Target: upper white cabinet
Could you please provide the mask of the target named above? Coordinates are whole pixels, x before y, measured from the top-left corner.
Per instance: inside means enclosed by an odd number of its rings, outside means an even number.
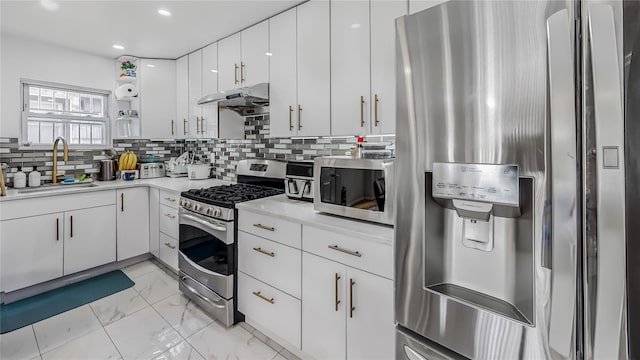
[[[448,1],[449,0],[409,0],[409,13],[412,14],[432,7]]]
[[[228,37],[218,41],[218,86],[219,90],[224,91],[237,88],[240,84],[241,34],[237,33]]]
[[[348,135],[367,134],[370,130],[370,64],[369,1],[341,0],[333,0],[331,5],[331,135]]]
[[[178,122],[176,117],[177,105],[176,99],[177,95],[176,60],[148,59],[140,59],[140,79],[142,136],[146,138],[172,138],[179,136],[178,131],[182,124]]]
[[[218,46],[218,89],[223,91],[269,81],[269,26],[268,21],[264,21],[247,29],[219,41]]]
[[[218,92],[218,43],[213,43],[202,49],[202,66],[201,70],[202,76],[202,96],[204,96]],[[201,114],[200,137],[204,137],[209,138],[214,137],[218,137],[218,109],[217,104],[209,104],[201,106]]]
[[[272,55],[270,61],[270,102],[271,122],[270,129],[272,137],[306,136],[317,136],[330,135],[330,39],[329,2],[322,0],[312,0],[275,17],[270,20],[270,51]]]
[[[116,222],[116,213],[115,205],[104,206],[65,212],[64,258],[64,275],[68,275],[80,271],[116,261],[116,234],[113,227]]]
[[[148,188],[144,187],[137,187],[135,188],[117,190],[117,213],[116,217],[117,223],[117,260],[119,261],[149,252],[149,201]]]
[[[401,0],[371,1],[370,5],[371,23],[371,93],[370,98],[371,134],[395,134],[396,101],[395,90],[395,19],[407,14],[407,0]]]
[[[176,138],[182,138],[187,137],[189,133],[189,127],[188,123],[189,113],[189,57],[186,55],[176,60],[176,81],[177,85],[176,98]]]
[[[202,113],[200,105],[196,103],[202,96],[202,50],[198,50],[188,55],[189,68],[188,75],[189,85],[188,120],[189,127],[188,136],[192,138],[201,136],[201,117]]]

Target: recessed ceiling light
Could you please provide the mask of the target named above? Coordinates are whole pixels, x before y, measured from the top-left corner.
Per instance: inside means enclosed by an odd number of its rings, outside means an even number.
[[[210,71],[213,73],[217,73],[219,71],[216,69],[211,69]]]
[[[41,0],[40,3],[44,8],[48,10],[53,11],[57,10],[59,8],[59,4],[57,1],[51,0]]]
[[[150,68],[154,68],[156,66],[152,64],[147,64],[146,66]]]
[[[274,55],[270,52],[266,52],[265,55],[267,56],[271,56]]]
[[[160,15],[167,16],[167,17],[172,15],[171,12],[165,9],[159,9],[158,12]]]
[[[357,23],[355,23],[351,25],[351,28],[356,29],[360,28],[361,26],[361,24]]]
[[[115,49],[122,50],[124,50],[124,46],[116,44],[115,43],[112,47]]]

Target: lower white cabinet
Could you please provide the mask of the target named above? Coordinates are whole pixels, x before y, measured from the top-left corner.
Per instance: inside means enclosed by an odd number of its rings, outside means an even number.
[[[178,270],[178,240],[165,234],[161,232],[160,235],[159,256],[160,260],[177,272]]]
[[[388,279],[369,273],[303,251],[302,294],[302,351],[316,358],[347,359],[393,359],[394,353],[393,282]]]
[[[149,192],[147,187],[137,187],[121,190],[117,190],[117,217],[117,261],[126,259],[149,252]]]
[[[159,250],[151,253],[176,272],[178,272],[178,246],[179,230],[178,207],[178,202],[180,194],[167,191],[160,191],[156,195],[151,188],[150,196],[151,216],[150,223],[155,224],[155,228],[151,227],[151,235],[150,244]]]
[[[116,209],[114,205],[98,207],[65,212],[64,239],[64,276],[80,271],[116,261],[116,233],[114,227],[116,223]]]
[[[8,292],[57,278],[63,276],[63,219],[63,213],[50,214],[2,221],[0,225],[0,290]]]

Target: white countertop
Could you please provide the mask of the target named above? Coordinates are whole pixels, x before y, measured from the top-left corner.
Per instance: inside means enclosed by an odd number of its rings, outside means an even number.
[[[394,232],[393,227],[384,225],[326,214],[315,211],[313,207],[313,203],[302,201],[289,199],[286,195],[279,195],[236,204],[236,208],[262,214],[293,221],[334,232],[350,235],[358,234],[359,237],[364,237],[371,240],[387,244],[393,246]]]
[[[120,180],[110,181],[93,181],[97,186],[85,187],[78,187],[75,185],[58,185],[54,188],[46,187],[46,189],[52,189],[49,191],[41,191],[20,193],[20,189],[7,188],[7,196],[0,197],[0,201],[6,201],[62,195],[74,194],[98,191],[119,189],[144,186],[151,187],[173,192],[182,192],[191,189],[206,188],[214,186],[231,184],[232,182],[215,179],[191,180],[187,178],[173,178],[165,177],[161,178],[145,179],[129,181]]]

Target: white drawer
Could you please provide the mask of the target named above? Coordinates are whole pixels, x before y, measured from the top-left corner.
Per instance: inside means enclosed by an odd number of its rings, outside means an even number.
[[[180,194],[172,192],[161,190],[160,193],[160,204],[168,206],[173,208],[178,209],[179,205]]]
[[[40,215],[73,210],[111,205],[116,203],[116,190],[104,190],[73,194],[65,193],[61,194],[53,192],[49,195],[41,197],[17,200],[5,201],[0,202],[0,220],[6,220]]]
[[[316,228],[312,226],[304,225],[303,232],[303,251],[315,254],[347,265],[356,268],[393,280],[393,260],[394,250],[391,245],[356,237],[352,237]]]
[[[239,210],[238,219],[238,229],[243,231],[287,245],[297,248],[301,248],[301,224],[260,214]]]
[[[175,238],[179,238],[179,227],[178,210],[161,204],[160,209],[160,231],[171,237]]]
[[[301,298],[301,251],[297,249],[249,234],[239,230],[238,235],[238,266],[241,271],[297,298]]]
[[[290,296],[247,275],[240,271],[238,274],[238,310],[246,315],[246,317],[251,319],[293,345],[299,349],[301,346],[301,301]]]
[[[159,254],[160,260],[173,269],[177,272],[178,270],[178,240],[167,235],[163,233],[160,233],[160,243]]]

